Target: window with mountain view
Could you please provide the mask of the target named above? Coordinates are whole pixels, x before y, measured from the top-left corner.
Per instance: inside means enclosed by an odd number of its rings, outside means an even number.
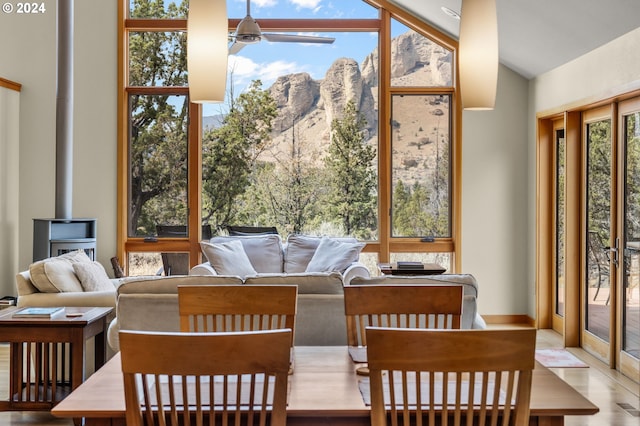
[[[450,198],[451,164],[450,158],[451,94],[441,89],[452,86],[452,52],[392,19],[393,36],[391,50],[391,137],[392,237],[451,238]]]
[[[184,227],[183,238],[195,244],[201,236],[189,237],[190,214],[197,210],[202,223],[216,232],[228,225],[275,226],[283,237],[291,233],[350,236],[373,243],[389,244],[389,238],[453,238],[451,205],[452,155],[453,52],[395,18],[383,23],[378,9],[361,0],[328,1],[322,0],[252,0],[251,14],[266,32],[284,32],[270,29],[268,19],[323,20],[314,33],[286,30],[293,34],[336,38],[331,44],[261,42],[246,45],[228,58],[227,96],[223,103],[197,106],[188,102],[185,31],[178,24],[158,22],[187,22],[188,0],[130,0],[126,17],[136,20],[128,31],[125,17],[127,115],[126,150],[129,176],[123,189],[127,203],[127,253],[143,253],[149,246],[137,244],[135,238],[148,237],[167,239],[158,233],[159,225]],[[389,26],[390,64],[381,65],[379,28]],[[227,0],[228,17],[242,19],[247,14],[245,0]],[[359,30],[340,28],[339,20],[350,19]],[[189,246],[169,241],[171,251],[188,251]],[[391,116],[380,119],[380,96]],[[380,84],[380,75],[390,75],[390,82]],[[198,121],[202,127],[196,130],[190,123]],[[390,191],[389,196],[380,193],[380,187]],[[452,251],[451,245],[434,251]]]

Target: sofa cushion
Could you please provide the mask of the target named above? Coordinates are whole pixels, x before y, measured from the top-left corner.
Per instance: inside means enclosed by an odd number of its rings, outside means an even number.
[[[341,274],[337,272],[306,272],[308,273],[290,274],[262,274],[255,276],[250,276],[245,278],[245,285],[298,285],[298,294],[343,294],[343,287]]]
[[[224,243],[230,241],[240,241],[251,264],[256,273],[279,273],[283,272],[284,253],[281,239],[279,235],[271,234],[267,235],[228,236],[218,236],[211,239],[208,244],[213,244]],[[221,273],[215,265],[207,255],[207,258],[214,267],[218,273]],[[245,276],[234,271],[230,271],[230,274]]]
[[[113,290],[114,286],[107,274],[103,266],[98,261],[93,261],[91,262],[77,262],[73,264],[73,269],[80,282],[81,285],[84,291],[104,291]]]
[[[237,240],[231,240],[223,242],[213,243],[201,242],[201,248],[205,255],[218,274],[226,275],[230,274],[242,276],[252,275],[257,274],[245,251],[241,242]]]
[[[78,250],[61,255],[41,260],[30,265],[29,270],[32,283],[40,292],[50,293],[63,292],[82,292],[83,288],[73,269],[73,264],[79,262],[90,263],[91,261],[83,250]]]
[[[349,265],[358,260],[360,252],[366,244],[362,243],[356,243],[341,241],[329,238],[322,238],[313,256],[307,265],[306,272],[339,271],[344,271]]]
[[[296,273],[305,272],[309,263],[314,255],[322,239],[327,237],[308,236],[299,234],[293,234],[288,237],[286,249],[284,255],[284,273]],[[346,237],[331,237],[332,240],[344,242],[357,243],[356,238]]]
[[[218,275],[198,276],[194,275],[186,276],[151,276],[129,277],[121,282],[123,283],[118,287],[118,295],[125,294],[177,294],[177,287],[180,285],[213,285],[232,284],[236,285],[244,283],[239,276]]]

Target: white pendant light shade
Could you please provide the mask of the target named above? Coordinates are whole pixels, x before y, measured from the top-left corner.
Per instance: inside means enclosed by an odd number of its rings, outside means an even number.
[[[224,101],[226,89],[226,83],[228,48],[228,26],[226,6],[226,0],[190,0],[187,24],[187,64],[190,101],[197,103],[215,103]]]
[[[460,87],[462,99],[462,106],[466,109],[493,109],[495,104],[499,61],[498,54],[498,35],[496,5],[496,0],[462,0],[459,45],[459,59]]]

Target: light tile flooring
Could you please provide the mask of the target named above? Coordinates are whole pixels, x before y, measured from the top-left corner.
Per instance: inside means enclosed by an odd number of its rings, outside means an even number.
[[[590,365],[590,368],[569,368],[563,369],[557,368],[551,369],[600,408],[600,412],[592,416],[566,416],[565,421],[565,426],[640,426],[640,385],[611,370],[582,350],[573,348],[569,350],[579,358]],[[27,412],[0,412],[0,425],[7,426],[52,426],[56,425],[72,426],[72,421],[68,419],[57,419],[47,413]],[[0,343],[0,399],[7,399],[8,390],[8,345]],[[561,340],[559,335],[549,330],[538,330],[537,348],[546,348],[561,347]]]

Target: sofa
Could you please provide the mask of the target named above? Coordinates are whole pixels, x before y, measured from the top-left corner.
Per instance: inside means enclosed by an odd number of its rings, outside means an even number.
[[[366,266],[358,261],[360,252],[365,245],[354,238],[320,237],[292,234],[283,242],[279,235],[269,234],[259,235],[217,236],[200,244],[207,261],[194,267],[189,271],[189,275],[236,275],[243,278],[250,277],[253,281],[265,277],[275,278],[295,274],[299,277],[308,274],[328,274],[336,271],[341,274],[343,283],[347,283],[356,276],[369,277],[370,273]]]
[[[337,272],[319,273],[291,274],[286,276],[271,275],[243,278],[231,275],[199,275],[156,277],[142,277],[138,280],[130,279],[120,285],[117,290],[116,318],[111,322],[108,332],[108,344],[113,351],[119,351],[118,332],[123,329],[154,331],[180,331],[179,320],[177,286],[185,285],[298,285],[298,298],[294,344],[304,346],[333,346],[346,344],[346,321],[344,313],[343,284],[342,275]]]
[[[461,328],[466,329],[486,329],[486,323],[477,310],[478,285],[474,276],[470,274],[443,274],[441,275],[411,276],[405,275],[386,275],[375,277],[356,277],[351,280],[349,285],[370,285],[374,284],[383,285],[458,285],[463,286],[463,305],[461,321]]]
[[[118,330],[131,329],[155,331],[179,331],[179,319],[177,299],[177,286],[189,284],[198,285],[225,284],[258,285],[296,285],[298,289],[298,298],[294,344],[306,346],[346,345],[346,322],[344,311],[343,284],[356,277],[370,277],[369,270],[358,261],[360,252],[364,245],[353,238],[335,238],[291,235],[284,244],[278,234],[254,235],[218,236],[200,244],[207,261],[192,268],[187,276],[149,277],[139,280],[129,280],[118,287],[116,317],[110,326],[108,336],[109,345],[114,350],[118,350]]]
[[[110,307],[116,308],[116,290],[122,279],[110,279],[102,265],[98,262],[91,260],[82,249],[54,257],[45,259],[32,263],[28,270],[19,272],[16,276],[17,307],[87,306]]]

